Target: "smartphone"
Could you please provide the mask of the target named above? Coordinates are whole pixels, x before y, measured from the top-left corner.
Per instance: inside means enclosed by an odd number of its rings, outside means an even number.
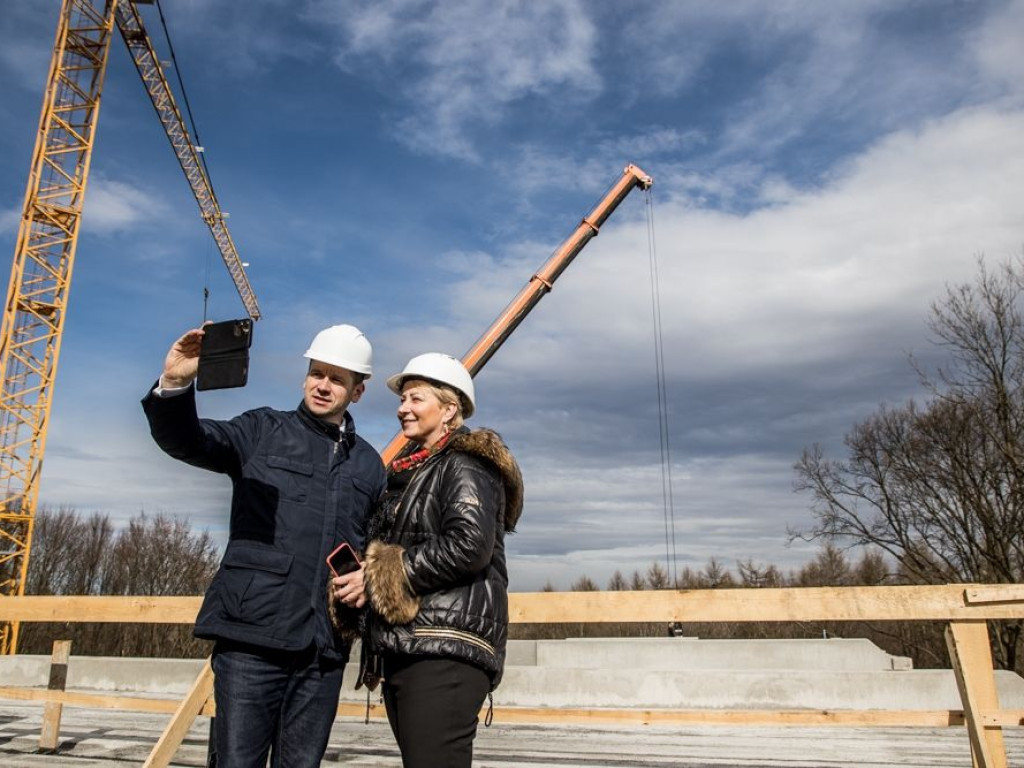
[[[209,323],[202,327],[204,332],[201,343],[201,356],[208,356],[247,348],[251,345],[252,327],[252,321],[248,318]]]
[[[252,340],[252,321],[248,318],[207,324],[203,328],[204,334],[202,338],[200,355],[198,365],[197,390],[223,389],[244,386],[247,382],[249,366],[249,350]]]
[[[343,575],[357,570],[361,567],[362,563],[355,551],[347,542],[343,542],[336,548],[335,548],[327,558],[326,562],[335,576]]]

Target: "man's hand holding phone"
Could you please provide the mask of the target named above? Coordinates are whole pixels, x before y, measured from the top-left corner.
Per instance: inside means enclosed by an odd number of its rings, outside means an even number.
[[[363,563],[353,548],[347,542],[343,542],[327,557],[327,563],[333,575],[332,581],[334,598],[345,605],[354,608],[361,608],[366,602],[363,579]]]

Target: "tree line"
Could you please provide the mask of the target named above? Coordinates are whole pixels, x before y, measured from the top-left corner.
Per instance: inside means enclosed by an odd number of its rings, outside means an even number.
[[[68,506],[57,509],[42,508],[37,512],[25,592],[34,595],[125,595],[189,596],[203,593],[215,574],[220,553],[207,532],[193,532],[189,521],[160,514],[150,516],[140,513],[118,531],[108,515],[97,512],[84,517]],[[22,625],[18,652],[50,654],[53,639],[71,639],[73,654],[86,655],[156,657],[204,657],[210,653],[210,643],[192,638],[191,626],[150,624],[68,623],[26,623]]]
[[[569,637],[660,637],[675,635],[713,639],[756,639],[853,637],[869,639],[888,653],[912,658],[915,668],[949,668],[949,661],[941,624],[934,622],[685,622],[671,625],[661,622],[560,623],[512,625],[509,636],[516,639],[539,639]],[[832,543],[825,543],[812,560],[797,570],[785,573],[775,565],[757,563],[752,560],[737,561],[735,573],[718,558],[711,558],[700,570],[685,566],[673,579],[663,564],[653,561],[645,571],[634,570],[628,577],[615,571],[605,587],[607,591],[673,590],[752,588],[785,588],[879,586],[909,582],[878,549],[861,549],[857,558]],[[600,591],[600,586],[588,576],[581,576],[571,584],[570,591]],[[543,591],[558,591],[549,581]]]

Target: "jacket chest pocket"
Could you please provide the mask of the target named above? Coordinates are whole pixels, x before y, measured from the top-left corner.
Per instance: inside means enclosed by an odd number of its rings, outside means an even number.
[[[268,480],[270,485],[276,488],[282,500],[304,502],[309,491],[313,474],[313,466],[311,462],[292,458],[277,456],[268,456],[266,460]]]

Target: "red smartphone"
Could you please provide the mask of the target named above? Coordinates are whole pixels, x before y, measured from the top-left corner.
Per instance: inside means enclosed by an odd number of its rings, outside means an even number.
[[[335,576],[343,575],[359,569],[362,564],[360,559],[353,548],[347,542],[343,542],[336,548],[335,548],[327,558],[326,562]]]

